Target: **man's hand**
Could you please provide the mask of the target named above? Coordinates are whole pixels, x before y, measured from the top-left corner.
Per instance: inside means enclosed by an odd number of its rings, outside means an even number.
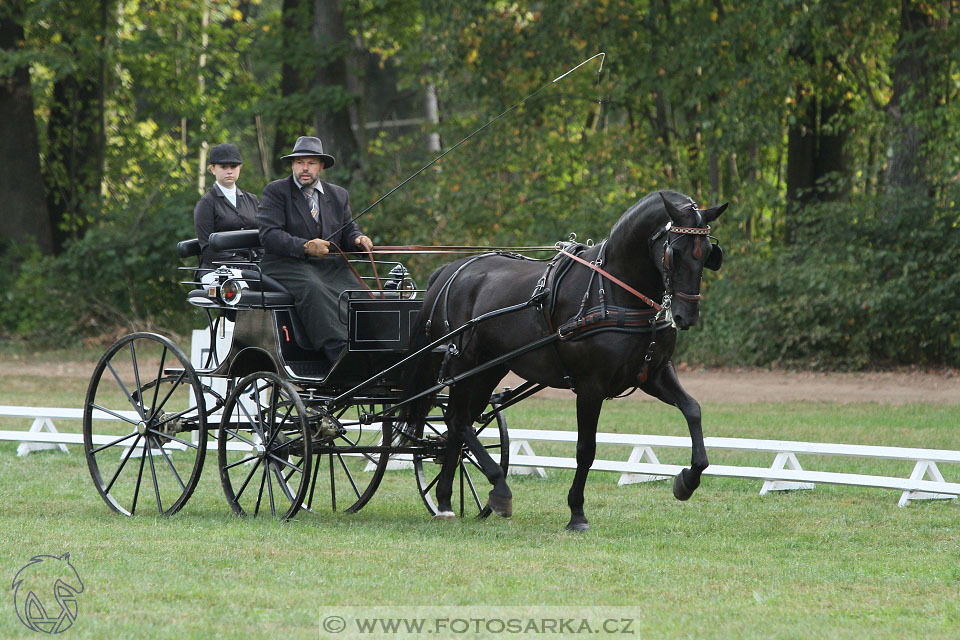
[[[305,243],[304,248],[306,255],[316,257],[322,257],[328,254],[330,242],[319,238],[316,238],[309,240]]]
[[[374,244],[370,238],[365,235],[361,235],[354,241],[356,248],[369,252],[373,250]]]

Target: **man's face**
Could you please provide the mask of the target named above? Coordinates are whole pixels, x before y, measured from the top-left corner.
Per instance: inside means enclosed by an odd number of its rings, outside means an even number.
[[[235,184],[239,177],[242,165],[236,164],[211,164],[209,167],[210,172],[214,175],[218,183],[225,187],[232,188]]]
[[[308,186],[317,182],[323,169],[323,163],[319,157],[315,156],[306,156],[294,158],[292,164],[292,171],[295,178],[301,186]]]

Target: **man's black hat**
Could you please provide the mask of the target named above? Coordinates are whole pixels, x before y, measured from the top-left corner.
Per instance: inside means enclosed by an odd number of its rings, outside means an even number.
[[[284,156],[280,159],[285,160],[297,157],[312,156],[320,157],[325,169],[335,165],[335,159],[331,155],[323,153],[322,142],[318,137],[300,136],[296,142],[292,153]]]

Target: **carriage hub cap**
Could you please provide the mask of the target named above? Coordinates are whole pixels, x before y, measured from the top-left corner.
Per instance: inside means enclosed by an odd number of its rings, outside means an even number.
[[[266,449],[263,444],[259,443],[253,444],[253,453],[256,457],[261,458],[265,457],[266,453]]]
[[[142,436],[146,434],[148,427],[147,423],[144,421],[139,421],[136,427],[138,434]]]

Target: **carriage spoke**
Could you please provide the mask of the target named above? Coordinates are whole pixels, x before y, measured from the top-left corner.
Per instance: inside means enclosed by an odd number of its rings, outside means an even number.
[[[438,481],[440,477],[440,473],[436,473],[438,474],[434,476],[433,480],[420,491],[421,495],[427,495]]]
[[[158,381],[163,379],[163,373],[167,352],[168,351],[165,344],[162,351],[156,379]],[[155,384],[153,396],[151,403],[151,416],[156,416],[157,399],[159,395],[159,384]]]
[[[464,466],[463,463],[464,460],[469,463],[482,473],[483,471],[481,466],[472,456],[468,454],[463,454],[461,461],[461,466]]]
[[[277,456],[272,453],[268,454],[272,459],[278,463],[282,464],[292,469],[291,473],[298,471],[303,472],[300,468],[283,458]]]
[[[141,456],[140,461],[140,465],[138,473],[137,478],[132,504],[130,511],[131,516],[135,513],[136,507],[138,500],[139,492],[143,475],[144,466],[145,460],[145,456]]]
[[[360,437],[358,437],[356,441],[351,440],[344,434],[338,435],[338,438],[346,442],[351,447],[356,447],[360,441]],[[378,459],[373,454],[362,452],[359,455],[365,458],[370,463],[374,465],[378,464]],[[344,466],[344,470],[349,474],[349,472]],[[349,423],[340,423],[346,425]],[[379,455],[388,455],[384,453]],[[385,444],[382,441],[381,444]]]
[[[461,479],[465,478],[469,487],[475,503],[478,509],[482,509],[483,505],[482,504],[471,477],[468,468],[461,462],[460,466],[461,472]],[[461,481],[461,493],[462,491],[462,479]]]
[[[95,403],[91,403],[90,405],[92,409],[96,409],[130,424],[136,426],[138,422],[127,417],[119,413],[120,412],[113,411]]]
[[[132,437],[141,435],[138,432],[134,431],[124,436],[122,436],[115,440],[90,450],[90,454],[95,454],[105,449],[115,446],[120,443]]]
[[[144,413],[147,413],[145,404],[144,403],[143,393],[137,361],[135,346],[133,341],[130,341],[129,347],[136,386],[137,396],[140,400],[140,402],[144,409]]]
[[[166,403],[180,386],[186,374],[186,370],[182,370],[176,380],[172,382],[163,399],[153,410],[152,417],[162,410]]]
[[[273,481],[272,480],[273,465],[268,460],[266,463],[265,472],[267,483],[267,488],[270,506],[270,513],[272,517],[276,517],[276,509],[274,497]]]
[[[244,437],[240,432],[228,429],[224,429],[226,433],[232,436],[236,439],[241,440],[252,447],[256,446],[254,442]]]
[[[254,512],[255,518],[259,513],[261,504],[266,480],[269,474],[265,472],[261,474],[261,480],[256,502]]]
[[[191,406],[191,407],[165,417],[162,421],[156,423],[155,427],[160,427],[172,421],[180,418],[189,413],[198,411],[198,406]]]
[[[117,479],[122,471],[126,463],[129,459],[134,449],[142,436],[138,433],[136,433],[137,438],[126,452],[119,466],[110,482],[105,486],[105,491],[109,493],[114,483]]]
[[[344,461],[343,456],[338,453],[337,457],[344,472],[351,485],[356,496],[358,499],[361,495],[358,486],[353,477],[350,471],[347,467]]]
[[[336,489],[333,459],[333,454],[328,455],[328,462],[330,474],[330,483],[331,505],[332,511],[337,512],[336,499]]]
[[[250,481],[256,473],[257,469],[259,466],[262,460],[261,458],[255,456],[255,457],[245,460],[246,461],[252,459],[256,460],[253,467],[240,487],[238,492],[236,494],[236,500],[239,501]],[[259,506],[259,500],[258,503]]]
[[[177,481],[180,486],[181,490],[185,490],[186,486],[183,481],[172,462],[169,455],[162,445],[160,447],[160,451],[163,457]]]
[[[176,437],[172,435],[153,429],[147,431],[152,434],[158,438],[162,437],[171,441],[176,442],[190,448],[197,449],[199,445]]]
[[[307,508],[308,510],[312,508],[313,501],[317,478],[318,472],[321,464],[315,464],[313,468],[313,472],[312,479],[310,483],[310,487],[309,496],[307,502]]]
[[[152,483],[155,491],[155,496],[159,514],[163,515],[163,510],[154,459],[153,450],[153,446],[148,435],[146,437],[146,442],[145,446],[146,454],[149,458]]]
[[[138,405],[130,393],[114,368],[111,362],[107,362],[106,365],[107,366],[129,402],[133,407],[142,420],[146,419],[145,413],[142,407]]]
[[[290,489],[286,479],[284,479],[279,467],[274,467],[273,471],[276,476],[276,479],[279,485],[281,490],[288,500],[292,501],[296,498],[290,491]]]
[[[223,468],[228,470],[243,464],[249,463],[251,461],[259,458],[255,454],[237,461],[226,465]],[[240,492],[242,494],[242,488]]]

